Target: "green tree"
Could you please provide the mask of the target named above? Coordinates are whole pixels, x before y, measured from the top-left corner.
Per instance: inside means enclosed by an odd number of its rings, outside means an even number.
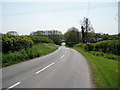
[[[63,40],[63,36],[62,32],[61,32],[57,30],[50,30],[48,31],[39,31],[33,32],[29,35],[36,36],[42,36],[50,38],[52,40],[54,40],[52,41],[56,44],[59,44],[59,46],[62,40]]]
[[[65,34],[65,40],[67,44],[67,45],[72,46],[75,44],[78,44],[81,40],[81,35],[78,29],[74,27],[70,27],[72,28],[69,28],[67,32]]]
[[[103,34],[102,36],[103,40],[108,40],[109,38],[109,34]]]
[[[94,33],[94,30],[88,18],[84,17],[81,23],[81,27],[82,31],[81,30],[82,34],[82,41],[83,43],[87,43],[89,41],[91,41],[89,40],[93,37],[90,37],[89,33],[90,35],[90,32],[93,32],[91,34]]]
[[[6,34],[14,35],[18,36],[18,33],[15,31],[8,31]]]

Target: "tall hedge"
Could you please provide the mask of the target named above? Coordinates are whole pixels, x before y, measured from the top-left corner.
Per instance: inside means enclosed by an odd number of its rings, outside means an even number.
[[[26,36],[28,35],[22,36],[18,36],[7,34],[2,34],[1,41],[2,39],[2,52],[5,53],[16,51],[23,49],[29,48],[35,44],[40,43],[52,43],[54,42],[50,39],[45,37],[35,36]]]
[[[46,37],[40,36],[27,36],[30,37],[34,42],[35,43],[52,43],[54,42],[50,39]]]

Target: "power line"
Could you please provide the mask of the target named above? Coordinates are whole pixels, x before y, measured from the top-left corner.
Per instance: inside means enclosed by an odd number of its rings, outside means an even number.
[[[87,19],[89,14],[90,8],[90,0],[88,2],[87,14],[86,18],[87,16]]]
[[[87,11],[86,13],[86,17],[87,19],[89,14],[90,8],[90,0],[88,2],[88,7],[86,11]],[[80,21],[82,27],[82,23],[83,23],[80,19]]]

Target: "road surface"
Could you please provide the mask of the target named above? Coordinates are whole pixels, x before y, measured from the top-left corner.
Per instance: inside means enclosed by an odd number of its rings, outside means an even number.
[[[2,71],[2,76],[3,74],[2,81],[2,88],[12,89],[10,88],[92,88],[93,85],[92,85],[90,72],[86,59],[78,52],[72,49],[68,48],[64,47],[66,46],[60,46],[59,49],[52,53],[35,59],[17,64],[3,68]]]

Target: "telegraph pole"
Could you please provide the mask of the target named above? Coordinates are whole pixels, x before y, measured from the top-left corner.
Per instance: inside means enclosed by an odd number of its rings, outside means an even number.
[[[118,3],[118,35],[120,32],[120,0]]]
[[[88,18],[86,18],[85,22],[86,20],[86,28],[85,26],[86,30],[85,36],[86,38],[86,44],[88,41]]]

